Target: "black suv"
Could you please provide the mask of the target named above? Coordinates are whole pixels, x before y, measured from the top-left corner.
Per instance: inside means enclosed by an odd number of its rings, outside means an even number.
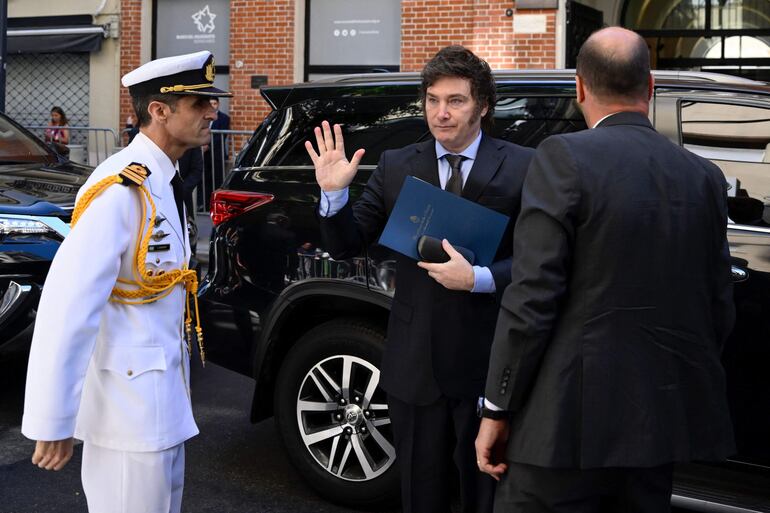
[[[347,150],[367,149],[351,190],[352,200],[360,194],[382,151],[430,138],[418,98],[419,76],[410,72],[342,77],[305,84],[262,88],[262,94],[273,108],[240,155],[222,190],[214,192],[211,210],[214,227],[210,248],[210,266],[200,291],[210,360],[254,378],[256,383],[250,419],[255,422],[274,414],[290,458],[313,487],[330,499],[356,507],[370,507],[393,496],[398,486],[388,407],[378,383],[380,362],[394,286],[394,255],[384,247],[372,246],[358,257],[343,261],[332,260],[322,247],[316,215],[319,189],[303,142],[313,140],[312,129],[324,119],[343,124]],[[673,502],[680,506],[714,512],[725,505],[744,508],[730,511],[770,511],[770,311],[770,85],[706,73],[659,72],[650,113],[656,129],[678,143],[718,163],[730,183],[730,235],[738,323],[723,353],[739,452],[727,464],[678,466]],[[566,71],[498,72],[494,136],[534,148],[549,135],[586,129],[575,101],[574,73]],[[362,415],[346,416],[350,404],[358,405]]]

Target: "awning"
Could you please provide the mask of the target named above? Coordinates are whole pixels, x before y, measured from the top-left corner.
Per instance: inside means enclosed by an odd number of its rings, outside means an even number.
[[[55,20],[50,17],[28,18],[10,18],[7,33],[7,50],[8,54],[19,53],[63,53],[92,52],[99,51],[103,40],[107,34],[106,28],[100,25],[92,25],[90,16],[63,16]]]

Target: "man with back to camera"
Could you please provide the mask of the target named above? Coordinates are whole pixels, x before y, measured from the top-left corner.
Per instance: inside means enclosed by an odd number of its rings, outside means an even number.
[[[656,132],[647,118],[653,87],[647,44],[637,33],[615,27],[595,32],[581,48],[577,61],[577,99],[590,130],[551,137],[539,145],[522,191],[522,205],[514,239],[512,281],[504,293],[489,365],[484,416],[476,444],[479,469],[499,479],[494,510],[509,512],[669,512],[674,462],[723,459],[735,451],[719,354],[735,320],[727,235],[726,180],[716,165],[685,150]]]
[[[423,68],[421,96],[425,118],[433,138],[401,149],[384,152],[361,197],[352,206],[348,201],[348,189],[365,151],[359,148],[350,161],[346,160],[341,126],[325,122],[315,130],[317,153],[310,141],[306,142],[322,192],[319,210],[324,244],[334,258],[350,258],[379,239],[406,176],[411,175],[512,217],[493,264],[488,267],[471,266],[446,240],[442,245],[452,259],[442,264],[420,263],[396,254],[396,289],[388,325],[388,338],[382,363],[381,384],[388,394],[389,410],[395,436],[396,452],[402,475],[402,505],[404,513],[446,513],[449,509],[451,460],[455,462],[460,478],[460,495],[463,512],[491,512],[494,480],[477,472],[472,442],[478,428],[477,403],[482,392],[494,323],[499,306],[495,292],[502,291],[510,279],[512,227],[519,210],[520,192],[532,150],[489,137],[480,126],[491,127],[495,101],[495,84],[488,64],[460,45],[441,49]]]
[[[185,150],[206,144],[214,112],[208,97],[230,94],[213,87],[215,62],[209,51],[151,61],[124,76],[121,83],[129,89],[140,130],[130,145],[98,166],[80,190],[70,232],[52,262],[40,302],[29,360],[22,434],[37,441],[31,462],[47,470],[61,470],[73,454],[73,436],[83,440],[82,481],[90,513],[145,511],[179,513],[184,479],[184,441],[198,433],[192,414],[189,390],[191,341],[190,310],[197,287],[195,272],[187,268],[190,252],[183,207],[182,184],[174,166]],[[200,327],[196,326],[198,344],[202,343]],[[185,321],[186,293],[189,306]],[[189,333],[185,344],[183,329]]]

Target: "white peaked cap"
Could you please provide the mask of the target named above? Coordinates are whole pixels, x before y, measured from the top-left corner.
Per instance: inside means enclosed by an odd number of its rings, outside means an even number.
[[[123,76],[121,81],[124,87],[128,87],[131,96],[142,96],[152,94],[200,95],[211,96],[233,96],[230,92],[214,87],[215,67],[213,55],[208,51],[200,51],[194,53],[162,58],[151,61],[139,67]]]

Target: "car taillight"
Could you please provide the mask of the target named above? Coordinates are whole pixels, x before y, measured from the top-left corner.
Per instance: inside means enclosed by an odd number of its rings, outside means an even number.
[[[275,197],[271,194],[226,190],[218,190],[213,192],[210,204],[210,214],[214,227],[232,218],[240,215],[272,201]]]

